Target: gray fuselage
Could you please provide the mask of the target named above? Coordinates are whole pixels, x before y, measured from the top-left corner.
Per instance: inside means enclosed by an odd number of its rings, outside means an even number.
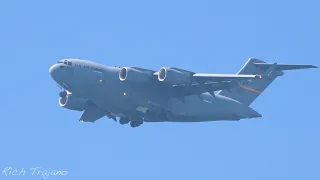
[[[160,82],[144,83],[132,83],[120,81],[119,76],[120,67],[105,66],[100,64],[88,61],[75,59],[66,59],[69,64],[65,64],[61,61],[50,68],[50,73],[53,79],[61,86],[72,93],[74,96],[90,100],[96,104],[99,108],[104,109],[119,117],[131,116],[133,114],[137,113],[138,109],[146,106],[151,103],[168,110],[171,114],[170,118],[162,121],[179,122],[195,122],[204,121],[227,120],[237,120],[247,118],[261,117],[261,115],[246,105],[227,97],[220,95],[213,96],[209,93],[204,93],[197,95],[186,96],[183,100],[178,98],[170,97],[167,92],[167,89],[163,88]]]

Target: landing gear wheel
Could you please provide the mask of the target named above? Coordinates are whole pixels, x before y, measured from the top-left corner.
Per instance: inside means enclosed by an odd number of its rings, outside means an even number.
[[[130,120],[126,118],[120,118],[119,123],[122,125],[126,124],[130,122]]]
[[[143,125],[143,121],[142,120],[140,121],[132,121],[131,120],[130,125],[132,128],[140,126],[142,123]]]
[[[135,121],[131,121],[130,124],[130,125],[132,128],[137,127],[137,125]]]

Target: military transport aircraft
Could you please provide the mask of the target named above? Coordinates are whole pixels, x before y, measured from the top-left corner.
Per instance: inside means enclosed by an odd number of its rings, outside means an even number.
[[[313,68],[318,68],[312,65],[291,65],[272,63],[267,63],[261,60],[251,57],[237,74],[217,74],[197,73],[190,71],[173,67],[163,67],[158,71],[151,70],[138,67],[120,67],[106,66],[89,61],[77,59],[64,59],[59,61],[49,69],[50,75],[62,90],[59,94],[59,105],[70,110],[83,111],[80,122],[93,122],[105,116],[122,124],[130,123],[131,127],[137,127],[146,122],[196,122],[226,120],[236,120],[263,117],[249,106],[278,76],[282,76],[286,70]]]

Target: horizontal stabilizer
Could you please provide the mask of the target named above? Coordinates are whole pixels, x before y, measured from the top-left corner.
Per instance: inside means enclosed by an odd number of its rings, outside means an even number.
[[[311,65],[296,65],[284,64],[280,64],[264,63],[254,63],[255,66],[263,70],[266,70],[275,65],[275,70],[290,70],[301,69],[318,68],[317,66]]]

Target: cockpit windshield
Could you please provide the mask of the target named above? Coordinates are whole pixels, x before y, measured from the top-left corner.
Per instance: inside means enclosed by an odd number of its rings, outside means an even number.
[[[70,62],[66,60],[61,60],[56,63],[60,64],[58,63],[63,64],[70,66],[72,66],[72,62]]]

